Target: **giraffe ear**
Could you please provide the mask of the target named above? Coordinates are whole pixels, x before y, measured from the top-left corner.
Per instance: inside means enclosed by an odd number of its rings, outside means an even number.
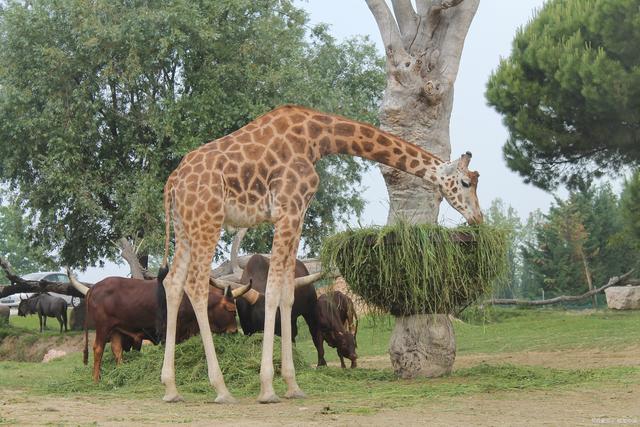
[[[460,166],[459,165],[461,159],[456,159],[458,160],[451,161],[444,163],[443,168],[445,175],[453,175]]]

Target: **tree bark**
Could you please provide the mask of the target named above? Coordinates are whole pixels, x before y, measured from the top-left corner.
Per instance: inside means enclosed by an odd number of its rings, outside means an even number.
[[[379,114],[381,128],[390,132],[431,152],[445,160],[450,158],[449,122],[453,105],[453,88],[458,70],[465,37],[479,4],[479,0],[416,0],[416,11],[409,0],[392,0],[393,14],[384,0],[365,0],[376,20],[385,46],[387,63],[387,83]],[[399,218],[415,223],[436,223],[442,199],[438,191],[426,185],[424,181],[405,173],[383,166],[381,170],[388,189],[390,204],[388,223],[395,223]],[[423,316],[417,316],[414,322],[407,322],[407,328],[424,328],[405,333],[400,337],[392,336],[392,343],[413,338],[417,349],[423,343],[439,341],[440,326],[427,324],[421,320]],[[417,375],[424,372],[447,372],[451,370],[430,367],[435,359],[449,360],[453,364],[455,352],[453,357],[449,357],[448,349],[440,358],[422,357],[423,352],[413,352],[411,357],[417,359],[408,365],[401,361],[403,356],[396,352],[390,352],[393,365],[405,365]],[[451,343],[441,348],[456,347],[453,332],[449,335]]]
[[[438,377],[451,373],[456,353],[455,336],[452,323],[448,315],[440,314],[424,314],[402,317],[396,317],[395,327],[392,333],[389,352],[393,369],[400,378],[413,378],[418,376],[427,377]]]

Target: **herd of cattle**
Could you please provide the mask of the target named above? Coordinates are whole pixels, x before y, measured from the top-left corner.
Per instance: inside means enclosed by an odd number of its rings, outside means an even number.
[[[156,344],[163,342],[166,328],[166,299],[162,282],[163,275],[153,280],[144,280],[116,277],[109,277],[88,288],[70,275],[71,284],[85,296],[86,314],[84,328],[85,334],[84,363],[88,364],[88,328],[95,327],[93,379],[99,381],[101,361],[106,343],[109,342],[117,364],[122,363],[123,353],[132,349],[140,351],[144,339]],[[350,359],[352,368],[356,367],[356,348],[357,318],[352,301],[340,291],[333,291],[318,297],[313,284],[304,284],[295,288],[295,297],[292,313],[292,337],[294,342],[297,335],[297,320],[301,315],[307,324],[318,355],[318,366],[326,365],[323,342],[336,349],[343,368],[345,368],[344,358]],[[249,335],[263,330],[265,311],[265,292],[269,267],[269,259],[261,255],[253,255],[243,271],[241,281],[244,285],[235,289],[209,286],[208,319],[212,331],[217,334],[238,332],[236,317],[237,313],[243,333]],[[63,299],[41,294],[20,302],[19,315],[38,313],[40,318],[41,332],[46,323],[46,317],[57,317],[62,331],[63,324],[67,331],[67,304]],[[199,328],[195,314],[186,295],[179,308],[176,341],[181,342],[199,333]],[[302,262],[297,261],[295,275],[300,278],[310,273]],[[276,319],[276,335],[280,333],[280,320]]]

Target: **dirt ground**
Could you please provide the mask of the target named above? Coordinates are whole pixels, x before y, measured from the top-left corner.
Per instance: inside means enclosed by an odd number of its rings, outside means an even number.
[[[640,384],[623,388],[607,388],[566,391],[543,392],[493,393],[427,401],[422,406],[397,409],[383,409],[374,414],[336,414],[315,399],[288,401],[273,405],[260,405],[251,399],[244,399],[237,405],[218,406],[212,403],[190,402],[167,404],[157,399],[141,399],[134,402],[128,399],[108,399],[93,397],[54,398],[29,396],[22,392],[6,392],[0,399],[0,422],[13,425],[98,425],[111,426],[188,424],[193,425],[276,426],[302,425],[307,426],[403,426],[426,425],[440,426],[463,425],[501,426],[505,425],[548,425],[552,426],[615,424],[640,425]]]
[[[483,363],[491,364],[508,363],[518,365],[544,366],[552,368],[565,369],[571,369],[582,368],[586,369],[610,366],[640,366],[640,346],[632,346],[626,348],[609,351],[601,349],[589,349],[585,350],[575,349],[569,349],[557,351],[535,351],[491,354],[479,353],[471,355],[457,355],[453,369],[467,368]],[[358,359],[358,365],[364,368],[388,368],[390,364],[388,356],[373,356]]]
[[[597,386],[571,390],[500,392],[427,400],[420,406],[397,409],[379,409],[373,413],[338,413],[316,398],[284,402],[273,405],[259,405],[251,398],[243,399],[236,405],[220,406],[212,403],[188,401],[174,404],[165,404],[159,398],[145,398],[137,400],[84,396],[63,397],[31,396],[22,391],[3,390],[0,396],[0,424],[19,425],[83,425],[126,426],[134,424],[157,425],[187,424],[192,425],[275,426],[301,425],[310,426],[403,426],[426,425],[440,426],[463,425],[504,426],[509,425],[640,425],[640,383],[613,388]],[[561,368],[619,366],[640,364],[640,345],[613,352],[598,350],[567,350],[560,352],[538,352],[464,355],[458,357],[455,368],[472,366],[482,363],[509,363]],[[384,356],[361,359],[361,367],[388,367],[388,361]]]

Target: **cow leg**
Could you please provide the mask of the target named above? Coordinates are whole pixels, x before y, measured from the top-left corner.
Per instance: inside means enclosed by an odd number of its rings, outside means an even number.
[[[345,365],[343,356],[338,352],[338,355],[341,363],[341,367],[342,369],[346,369],[346,365]]]
[[[64,323],[62,314],[58,314],[56,317],[60,325],[60,333],[62,333],[63,329],[63,327]]]
[[[209,322],[208,309],[209,287],[209,275],[211,268],[211,258],[215,250],[220,231],[219,227],[212,236],[210,232],[196,239],[192,247],[193,253],[191,267],[188,274],[185,289],[193,308],[198,323],[207,361],[208,375],[210,383],[217,391],[216,403],[236,403],[235,399],[227,389],[218,361]]]
[[[123,339],[122,335],[118,332],[113,332],[111,339],[111,349],[115,359],[117,365],[122,364],[123,358],[123,345],[122,343]]]
[[[100,374],[101,362],[103,354],[106,341],[106,332],[104,329],[100,329],[96,328],[96,334],[93,346],[94,359],[93,376],[93,381],[97,383],[100,379]]]
[[[64,324],[64,328],[65,332],[68,332],[68,327],[67,314],[67,310],[66,307],[62,313],[62,317]]]
[[[46,316],[44,319],[44,326],[43,323],[43,317],[39,312],[38,315],[39,319],[40,333],[44,332],[43,331],[43,327],[46,327]]]
[[[263,346],[260,375],[261,389],[258,401],[262,403],[271,403],[279,400],[273,388],[273,350],[276,310],[280,307],[282,358],[282,376],[287,386],[286,398],[296,398],[305,396],[299,387],[295,379],[295,371],[293,363],[292,346],[291,313],[294,297],[294,280],[295,256],[297,252],[302,223],[300,218],[291,218],[285,216],[276,223],[275,232],[272,248],[272,255],[267,282],[265,300],[265,317]]]
[[[177,318],[178,310],[183,295],[184,286],[190,261],[189,247],[185,244],[183,239],[178,239],[178,233],[176,233],[176,250],[171,270],[163,281],[166,295],[167,320],[166,331],[165,351],[161,376],[161,380],[165,387],[165,393],[163,400],[167,402],[174,402],[182,400],[177,391],[175,383],[175,349]]]
[[[324,339],[320,328],[316,328],[315,333],[313,337],[314,344],[316,348],[318,356],[318,360],[317,367],[325,366],[327,365],[326,361],[324,357],[324,350],[323,343]]]

